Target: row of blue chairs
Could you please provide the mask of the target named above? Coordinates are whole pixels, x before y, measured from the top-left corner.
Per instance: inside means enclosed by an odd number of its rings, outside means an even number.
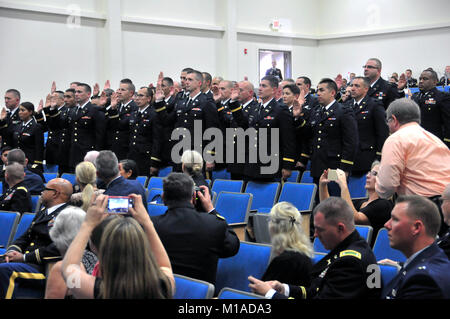
[[[8,245],[23,234],[27,230],[31,223],[35,215],[34,213],[24,213],[21,217],[20,213],[4,211],[0,211],[0,254],[4,254]]]

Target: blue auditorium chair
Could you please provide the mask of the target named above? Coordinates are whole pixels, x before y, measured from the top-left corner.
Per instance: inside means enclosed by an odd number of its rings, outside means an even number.
[[[285,181],[289,182],[293,182],[295,183],[299,182],[299,178],[300,172],[297,170],[292,170],[291,172],[291,176]]]
[[[379,265],[380,269],[382,282],[384,287],[397,275],[398,271],[397,267],[389,265]]]
[[[32,222],[36,214],[34,213],[23,213],[21,217],[16,229],[13,239],[13,241],[15,240],[19,237],[28,229]]]
[[[231,174],[225,169],[221,170],[214,170],[213,169],[212,174],[211,178],[213,182],[214,181],[217,179],[227,179],[227,180],[231,179]]]
[[[43,173],[46,183],[47,183],[51,180],[55,178],[57,178],[58,173]]]
[[[348,180],[348,187],[350,195],[352,199],[363,198],[369,197],[368,196],[366,188],[365,190],[366,179],[367,179],[366,175],[364,175],[358,178],[350,176]]]
[[[248,220],[248,216],[252,201],[252,194],[245,193],[225,192],[220,192],[217,197],[215,205],[215,208],[218,213],[225,218],[228,224],[245,224]]]
[[[161,197],[163,190],[160,188],[152,188],[148,190],[147,200],[149,204],[150,203],[162,204],[162,197]]]
[[[158,176],[161,177],[165,177],[171,173],[173,169],[172,166],[166,166],[168,167],[161,168],[159,171]]]
[[[241,241],[238,253],[234,256],[227,258],[220,258],[218,264],[216,280],[216,293],[220,292],[224,287],[250,292],[248,278],[251,275],[256,278],[261,279],[268,265],[271,252],[271,246],[269,245]]]
[[[313,183],[313,179],[310,174],[311,172],[309,170],[305,170],[307,171],[304,171],[301,177],[300,182],[301,183]]]
[[[76,176],[75,174],[63,173],[61,176],[61,178],[68,180],[73,185],[77,184],[76,183]]]
[[[149,216],[154,216],[163,215],[167,210],[168,209],[167,206],[160,204],[147,203],[147,209]]]
[[[276,202],[277,197],[280,190],[280,183],[275,182],[271,183],[260,183],[249,181],[247,184],[245,191],[246,193],[250,193],[253,195],[253,199],[251,209],[256,210],[264,212],[270,211],[270,210]]]
[[[147,176],[139,176],[135,179],[145,188],[147,180],[148,179]]]
[[[283,184],[278,202],[282,202],[284,201],[292,203],[299,211],[311,211],[312,209],[315,196],[317,189],[316,184],[291,183],[287,182]]]
[[[1,255],[5,252],[13,237],[18,223],[20,218],[20,213],[16,212],[0,211],[0,243]]]
[[[386,228],[381,228],[378,232],[373,248],[374,253],[377,261],[384,259],[390,259],[394,261],[400,262],[404,262],[407,258],[398,250],[391,248],[389,243],[388,232]]]
[[[234,192],[238,193],[242,192],[243,184],[244,184],[242,180],[233,180],[215,179],[212,186],[211,190],[217,192],[215,193],[219,193],[223,191],[230,192]]]
[[[158,188],[162,189],[163,187],[163,177],[153,177],[155,176],[151,177],[148,183],[147,188],[149,190],[153,188]]]
[[[32,212],[30,213],[34,213],[38,212],[41,205],[40,204],[40,195],[31,195],[32,208]]]
[[[174,274],[175,284],[176,290],[174,295],[174,299],[209,299],[213,297],[215,289],[214,290],[214,285],[208,282],[176,274]]]
[[[234,289],[230,288],[223,288],[219,293],[217,298],[220,299],[267,299],[263,296],[248,292]]]
[[[49,165],[45,164],[44,167],[44,173],[58,173],[59,166],[57,165]]]

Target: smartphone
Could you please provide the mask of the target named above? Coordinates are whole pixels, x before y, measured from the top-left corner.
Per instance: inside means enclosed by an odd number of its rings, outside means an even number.
[[[329,169],[328,172],[328,180],[333,181],[337,181],[338,179],[337,171],[334,169]]]
[[[132,199],[128,196],[109,196],[108,201],[107,208],[107,212],[111,214],[128,214],[130,209],[128,208],[133,207],[133,203]]]

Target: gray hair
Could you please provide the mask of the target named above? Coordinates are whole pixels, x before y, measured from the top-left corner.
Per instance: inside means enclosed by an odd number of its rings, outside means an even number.
[[[417,195],[410,195],[406,196],[399,196],[396,202],[399,203],[405,202],[408,205],[406,210],[409,217],[413,219],[417,219],[421,220],[425,227],[425,231],[428,236],[432,238],[436,237],[439,231],[441,224],[441,219],[439,211],[437,205],[433,202],[427,198]]]
[[[341,222],[346,226],[349,231],[353,231],[355,227],[354,218],[354,214],[350,206],[346,201],[339,197],[330,197],[325,200],[319,203],[315,208],[313,212],[313,216],[319,212],[323,214],[328,223],[335,224]]]
[[[73,206],[68,206],[58,214],[56,218],[53,226],[49,232],[50,237],[57,248],[60,252],[62,256],[64,255],[73,240],[77,234],[85,218],[86,214],[81,208]]]
[[[377,64],[376,65],[380,71],[382,68],[382,64],[381,60],[380,60],[377,58],[370,58],[369,61],[373,61]]]
[[[7,159],[8,164],[13,164],[11,163],[16,162],[24,166],[25,166],[26,158],[25,153],[20,149],[16,149],[13,149],[8,152]]]
[[[8,180],[15,182],[23,180],[25,175],[24,174],[24,166],[16,162],[13,162],[7,166],[6,167],[5,175],[6,173],[8,176]]]
[[[198,152],[194,150],[188,150],[184,152],[183,153],[181,157],[181,163],[183,164],[184,168],[189,175],[198,174],[202,172],[203,164],[203,160],[202,155]]]
[[[94,164],[97,157],[98,157],[99,153],[98,151],[94,150],[92,151],[87,152],[84,158],[84,161],[86,161],[90,162]]]
[[[163,198],[165,205],[169,206],[174,203],[178,203],[183,202],[190,201],[194,192],[194,186],[195,184],[192,178],[186,174],[182,173],[170,173],[167,177],[163,179]]]
[[[109,181],[111,179],[115,177],[119,174],[118,161],[117,156],[113,152],[108,150],[103,150],[105,151],[101,151],[95,160],[95,165],[97,169],[97,173],[99,178],[105,181]]]
[[[289,202],[280,202],[273,206],[270,212],[270,216],[269,229],[271,237],[271,243],[273,248],[272,255],[278,255],[287,250],[297,251],[304,254],[309,257],[313,257],[313,248],[311,242],[302,229],[302,218],[297,208]]]
[[[402,98],[393,101],[389,106],[386,111],[386,115],[389,120],[393,114],[401,125],[406,124],[412,122],[417,122],[419,125],[421,121],[421,115],[420,108],[414,100],[406,98]]]

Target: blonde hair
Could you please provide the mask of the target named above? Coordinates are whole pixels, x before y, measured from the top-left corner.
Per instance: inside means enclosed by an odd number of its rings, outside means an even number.
[[[188,150],[184,152],[183,153],[181,159],[181,163],[184,164],[184,168],[186,172],[190,175],[202,174],[203,162],[203,160],[202,155],[198,152],[194,150]]]
[[[309,257],[313,257],[313,248],[309,239],[302,230],[301,223],[301,215],[296,207],[288,202],[278,202],[271,210],[270,215],[269,230],[271,235],[272,253],[272,258],[280,254],[286,250],[290,250],[299,252]]]
[[[96,176],[96,169],[93,163],[85,161],[78,164],[75,169],[75,173],[79,184],[82,189],[82,204],[81,208],[86,211],[91,203],[93,195],[95,191],[97,174]]]
[[[99,257],[100,271],[102,275],[99,297],[103,299],[163,299],[171,297],[171,286],[169,281],[160,269],[156,262],[151,250],[149,241],[142,228],[136,220],[130,217],[114,218],[106,225],[101,238],[99,253]]]

